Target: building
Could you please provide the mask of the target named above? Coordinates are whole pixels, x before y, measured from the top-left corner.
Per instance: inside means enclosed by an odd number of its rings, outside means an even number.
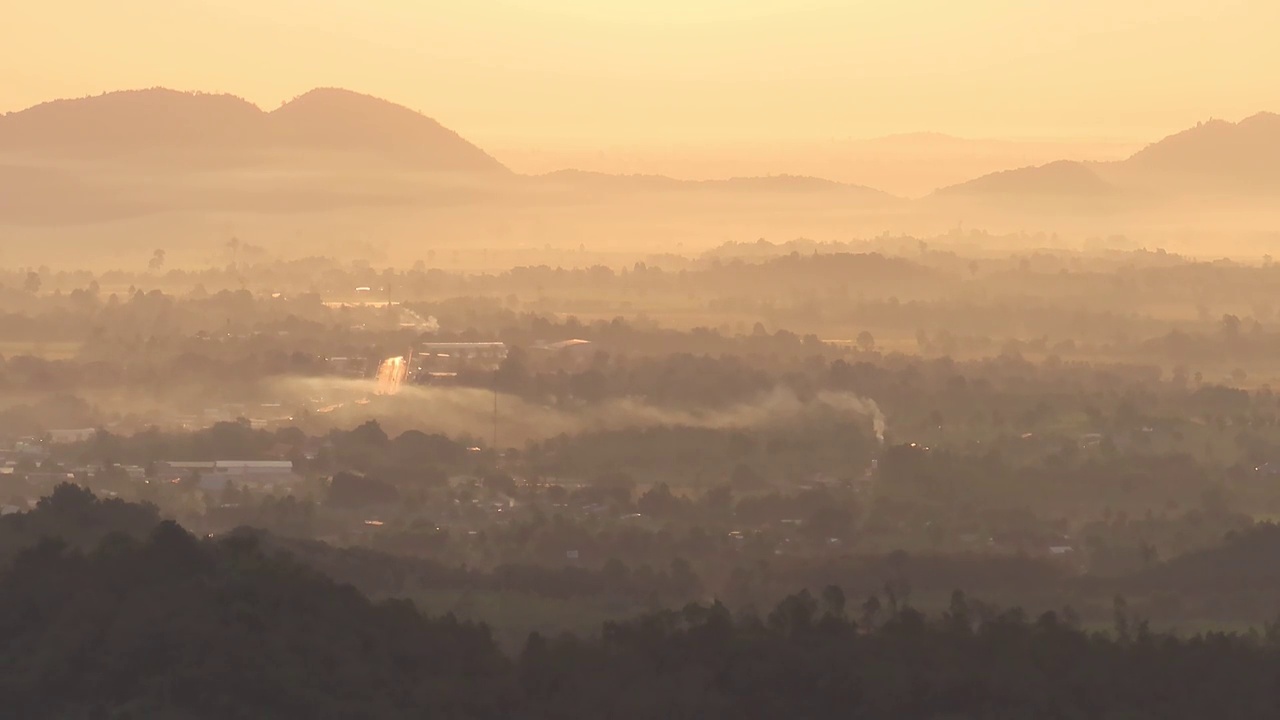
[[[541,343],[535,346],[535,349],[544,350],[554,352],[568,351],[576,349],[581,350],[590,349],[586,347],[592,345],[591,341],[583,339],[569,339],[550,343]]]
[[[370,364],[367,358],[359,357],[329,357],[324,361],[330,373],[346,377],[362,377],[368,374]]]
[[[414,378],[416,382],[420,384],[439,385],[452,385],[457,383],[458,375],[456,371],[447,372],[443,371],[422,371],[415,374]]]
[[[414,374],[423,373],[457,371],[461,369],[496,369],[507,356],[508,349],[504,342],[435,342],[422,344],[414,358]]]
[[[554,360],[560,364],[575,368],[582,368],[589,364],[595,356],[598,349],[591,341],[583,339],[569,339],[550,343],[538,343],[532,348],[545,358]]]
[[[159,479],[173,482],[196,476],[201,490],[220,491],[230,484],[263,489],[271,489],[290,486],[302,480],[302,476],[295,472],[292,461],[268,461],[220,460],[219,461],[165,462],[157,464],[156,474]]]

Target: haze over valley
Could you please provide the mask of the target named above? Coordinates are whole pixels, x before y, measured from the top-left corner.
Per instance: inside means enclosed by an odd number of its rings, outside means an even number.
[[[0,717],[27,720],[422,720],[846,720],[1275,720],[1280,712],[1280,84],[1280,4],[1272,0],[1076,0],[1070,3],[780,0],[309,1],[17,2],[0,14],[0,573]]]
[[[754,238],[844,240],[881,234],[936,234],[964,225],[999,232],[1049,232],[1075,248],[1089,238],[1123,235],[1131,242],[1204,255],[1224,246],[1257,255],[1275,223],[1274,190],[1280,183],[1280,116],[1263,112],[1235,122],[1213,120],[1143,146],[971,141],[924,133],[825,147],[758,159],[745,149],[736,174],[698,178],[567,168],[536,174],[520,173],[435,120],[393,103],[346,90],[314,89],[268,113],[233,96],[151,89],[46,103],[0,117],[0,221],[11,263],[48,264],[67,252],[103,259],[125,253],[143,256],[159,245],[186,261],[206,260],[217,237],[242,236],[285,258],[372,242],[391,259],[418,260],[422,247],[510,249],[581,245],[608,252],[651,252],[683,247],[700,251],[724,241]],[[841,177],[754,171],[780,169],[787,160]]]

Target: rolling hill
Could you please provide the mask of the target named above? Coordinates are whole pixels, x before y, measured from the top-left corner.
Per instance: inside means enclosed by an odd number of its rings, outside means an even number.
[[[1280,189],[1280,114],[1261,113],[1235,123],[1214,119],[1154,142],[1124,160],[1089,163],[1062,161],[993,173],[936,191],[928,198],[931,203],[954,207],[964,205],[1013,213],[1026,218],[1057,213],[1112,215],[1117,212],[1169,218],[1200,212],[1202,220],[1217,212],[1219,224],[1265,210]]]
[[[229,95],[185,93],[162,89],[114,92],[86,98],[52,101],[0,117],[0,150],[38,156],[49,154],[64,157],[96,157],[181,148],[212,150],[261,143],[265,114],[252,104]]]
[[[538,175],[517,175],[484,150],[426,115],[368,95],[332,88],[312,90],[269,112],[233,95],[190,93],[156,88],[49,102],[0,117],[0,222],[22,237],[46,231],[64,247],[107,247],[106,237],[125,237],[141,252],[174,236],[189,244],[231,225],[267,238],[344,235],[359,231],[417,244],[427,223],[434,237],[541,245],[573,238],[647,243],[658,237],[688,243],[765,235],[823,237],[935,228],[961,221],[994,229],[1052,228],[1065,233],[1088,234],[1179,227],[1253,233],[1275,227],[1275,192],[1280,189],[1280,115],[1262,113],[1238,122],[1210,121],[1163,139],[1123,160],[1097,163],[1062,160],[991,173],[937,190],[923,199],[906,200],[872,188],[805,175],[777,174],[694,181],[653,174],[626,175],[567,170]],[[911,162],[934,162],[969,142],[941,135],[915,134],[876,141],[922,149]],[[43,257],[46,245],[27,242],[30,257]],[[1022,162],[1005,149],[1002,162]]]
[[[280,146],[307,150],[322,149],[355,153],[370,153],[385,159],[398,159],[420,168],[444,171],[480,172],[508,172],[498,161],[473,144],[429,117],[394,103],[345,90],[328,88],[313,90],[287,103],[267,115],[269,137]]]
[[[127,160],[165,158],[197,170],[210,162],[225,166],[229,160],[262,161],[290,153],[341,153],[349,160],[363,158],[416,170],[507,173],[501,164],[474,145],[432,119],[401,106],[365,95],[334,89],[313,90],[269,113],[235,96],[191,93],[159,88],[108,93],[100,96],[50,102],[0,117],[0,152],[34,161]]]
[[[1101,197],[1113,193],[1116,189],[1104,180],[1086,164],[1069,161],[1059,161],[1044,165],[1010,170],[989,174],[961,184],[941,189],[936,194],[946,196],[982,196],[1003,195],[1026,196]]]
[[[1219,186],[1229,191],[1257,185],[1280,186],[1280,114],[1260,113],[1235,123],[1219,120],[1212,120],[1163,139],[1143,149],[1119,165],[1128,173],[1163,176],[1167,180],[1184,183],[1191,182],[1201,186]]]

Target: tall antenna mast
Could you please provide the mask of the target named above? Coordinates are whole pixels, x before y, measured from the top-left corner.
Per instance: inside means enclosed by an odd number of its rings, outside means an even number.
[[[492,433],[492,446],[496,456],[498,451],[498,370],[493,371],[493,416],[492,420],[493,424]]]
[[[393,286],[391,282],[388,282],[386,290],[387,291],[386,310],[386,316],[392,329],[395,329],[397,325],[397,315],[394,307],[393,298]]]

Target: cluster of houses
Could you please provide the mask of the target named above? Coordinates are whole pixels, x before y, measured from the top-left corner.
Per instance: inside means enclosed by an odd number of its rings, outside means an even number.
[[[97,475],[103,469],[96,466],[52,466],[46,462],[51,456],[52,446],[91,439],[97,431],[93,429],[54,430],[42,438],[22,438],[0,449],[0,514],[10,514],[24,511],[35,504],[40,494],[63,482],[83,482]],[[137,483],[166,482],[175,484],[194,480],[202,490],[213,492],[222,490],[230,484],[265,491],[274,491],[292,487],[304,479],[289,460],[229,460],[207,461],[160,461],[145,467],[134,465],[117,465],[112,470]],[[15,482],[5,483],[4,478],[12,478]]]

